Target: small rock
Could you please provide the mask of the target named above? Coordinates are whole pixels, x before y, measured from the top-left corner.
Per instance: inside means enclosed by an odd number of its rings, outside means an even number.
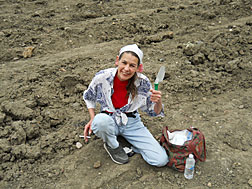
[[[242,50],[240,50],[239,53],[240,55],[244,55],[246,53]]]
[[[66,72],[66,69],[62,68],[58,69],[63,72]]]
[[[14,57],[13,60],[15,61],[21,59],[18,57]]]
[[[197,176],[198,175],[201,175],[201,171],[196,171]]]
[[[30,58],[31,57],[33,52],[35,48],[36,47],[29,46],[31,47],[25,47],[25,49],[23,53],[23,57],[26,58]]]
[[[207,185],[208,187],[212,187],[212,185],[210,181]]]
[[[172,39],[174,37],[174,33],[172,32],[168,32],[167,35],[169,39]]]
[[[42,14],[38,11],[37,11],[31,16],[34,17],[40,17],[40,14]]]
[[[77,141],[76,146],[79,150],[82,146],[83,145],[79,142],[78,143]]]
[[[160,139],[159,135],[155,135],[155,139],[158,140]]]
[[[164,58],[160,58],[159,60],[160,62],[164,62],[166,60]]]
[[[244,105],[240,105],[239,108],[239,109],[243,109],[244,107]]]
[[[140,168],[137,168],[136,170],[138,178],[139,177],[143,176],[142,175],[142,172]]]
[[[251,188],[252,186],[252,179],[249,179],[248,183]]]
[[[96,161],[93,166],[96,170],[98,168],[101,167],[101,162],[100,161]]]
[[[163,172],[161,175],[165,180],[166,178],[166,173]]]
[[[235,168],[236,167],[240,167],[241,165],[241,163],[237,162],[235,162],[232,167]]]
[[[72,29],[69,27],[65,27],[64,30],[68,32],[70,32]]]

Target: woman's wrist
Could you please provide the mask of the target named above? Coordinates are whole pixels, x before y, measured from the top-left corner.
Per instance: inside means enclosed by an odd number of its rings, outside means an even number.
[[[154,110],[156,114],[160,114],[160,113],[162,110],[162,104],[161,100],[155,104],[154,109]]]

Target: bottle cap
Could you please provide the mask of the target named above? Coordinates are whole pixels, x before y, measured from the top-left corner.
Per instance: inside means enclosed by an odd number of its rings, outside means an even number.
[[[193,158],[194,156],[195,155],[191,154],[190,153],[189,158]]]

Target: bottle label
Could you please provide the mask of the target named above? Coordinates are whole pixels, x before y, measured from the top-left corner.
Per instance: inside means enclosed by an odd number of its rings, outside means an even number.
[[[193,166],[188,169],[193,170],[194,170],[194,166]]]

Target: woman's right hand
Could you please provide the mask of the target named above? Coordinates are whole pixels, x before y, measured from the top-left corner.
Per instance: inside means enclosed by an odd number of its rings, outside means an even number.
[[[84,130],[84,138],[85,142],[88,142],[88,140],[87,136],[91,135],[92,131],[91,126],[93,120],[91,120],[85,125]]]

